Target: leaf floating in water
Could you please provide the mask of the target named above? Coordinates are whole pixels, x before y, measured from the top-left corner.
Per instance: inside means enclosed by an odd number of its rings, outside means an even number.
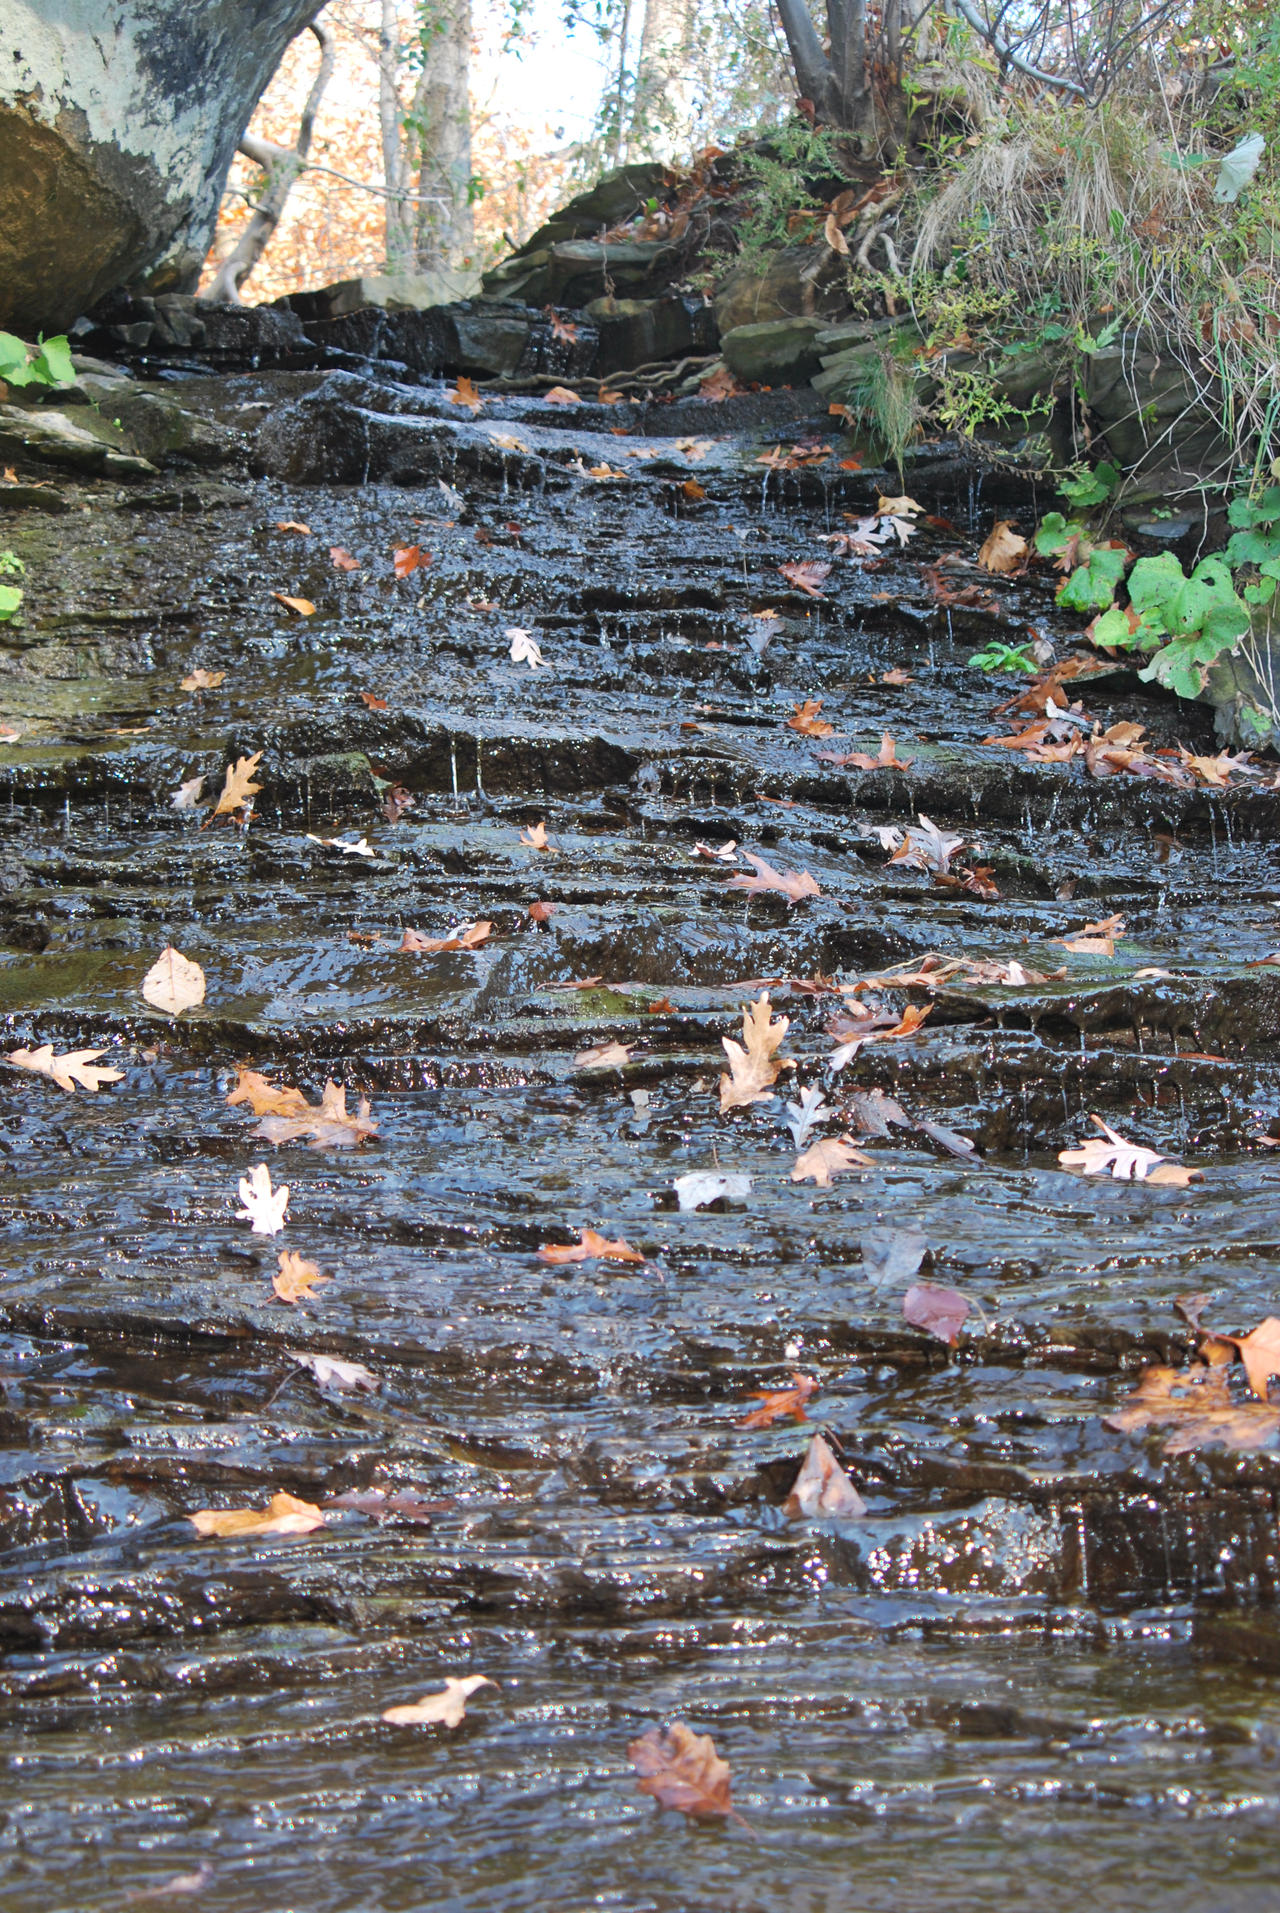
[[[318,1107],[305,1106],[305,1111],[287,1114],[273,1113],[266,1115],[252,1133],[277,1145],[310,1136],[312,1148],[349,1148],[361,1145],[377,1133],[378,1125],[370,1119],[370,1105],[367,1098],[360,1097],[357,1114],[347,1114],[344,1088],[328,1080]]]
[[[393,567],[396,578],[401,580],[413,574],[417,569],[430,565],[431,561],[430,555],[422,551],[419,544],[393,549]]]
[[[678,1720],[665,1729],[653,1728],[630,1744],[627,1753],[639,1777],[638,1790],[653,1797],[659,1805],[696,1817],[729,1818],[745,1827],[746,1823],[732,1806],[730,1768],[717,1754],[711,1737],[695,1735],[688,1726]]]
[[[381,1386],[379,1379],[365,1366],[313,1352],[289,1350],[291,1359],[311,1372],[318,1386],[342,1391],[361,1390],[375,1393]]]
[[[187,958],[171,946],[167,946],[148,972],[141,985],[141,992],[147,1002],[167,1015],[174,1017],[204,1001],[206,990],[205,974],[198,964]]]
[[[573,1064],[574,1070],[621,1068],[630,1061],[633,1045],[625,1045],[615,1040],[588,1047],[574,1055]]]
[[[331,849],[345,856],[356,856],[368,859],[375,859],[379,853],[371,846],[363,835],[357,840],[338,838],[323,838],[312,833],[306,833],[306,840],[327,849]]]
[[[623,1240],[609,1240],[594,1230],[587,1228],[579,1232],[579,1243],[571,1246],[544,1245],[538,1249],[538,1258],[545,1263],[556,1265],[572,1263],[595,1258],[610,1259],[642,1264],[646,1257]]]
[[[510,642],[510,655],[513,662],[517,664],[524,662],[529,664],[531,670],[546,666],[546,661],[537,642],[528,631],[517,627],[510,627],[503,634]]]
[[[756,1392],[751,1398],[760,1402],[762,1406],[751,1411],[736,1424],[746,1429],[770,1427],[781,1418],[788,1417],[800,1423],[809,1420],[803,1405],[820,1386],[816,1378],[793,1373],[791,1388],[783,1390]]]
[[[188,1517],[200,1536],[228,1538],[261,1535],[301,1535],[326,1525],[326,1516],[319,1507],[281,1491],[271,1496],[266,1510],[248,1509],[202,1510]]]
[[[820,1187],[830,1187],[834,1176],[848,1173],[858,1167],[874,1167],[874,1159],[854,1146],[847,1137],[832,1139],[822,1139],[810,1146],[797,1160],[791,1172],[792,1182],[812,1180]]]
[[[211,1883],[214,1877],[214,1868],[210,1863],[204,1862],[193,1872],[176,1874],[152,1887],[135,1889],[127,1895],[129,1902],[134,1904],[163,1899],[192,1896],[201,1892]]]
[[[73,1093],[77,1085],[90,1092],[96,1092],[101,1084],[122,1079],[124,1073],[120,1070],[95,1066],[94,1059],[106,1053],[106,1049],[88,1049],[56,1055],[50,1043],[35,1050],[20,1048],[8,1053],[3,1059],[18,1068],[47,1076],[66,1092]]]
[[[486,941],[492,930],[492,922],[485,921],[462,926],[458,930],[443,938],[429,938],[408,927],[404,930],[402,942],[396,953],[431,953],[474,948]]]
[[[361,568],[360,563],[349,551],[341,547],[335,546],[329,548],[329,558],[333,568],[346,572],[352,572]]]
[[[1254,1399],[1238,1401],[1231,1395],[1227,1365],[1196,1363],[1183,1370],[1157,1365],[1144,1370],[1136,1387],[1115,1413],[1104,1418],[1104,1426],[1122,1433],[1165,1431],[1163,1444],[1166,1454],[1185,1453],[1201,1447],[1220,1445],[1237,1452],[1250,1452],[1273,1445],[1280,1434],[1280,1408]]]
[[[467,1699],[483,1686],[499,1686],[495,1681],[483,1676],[474,1675],[465,1677],[445,1677],[445,1687],[441,1692],[425,1696],[417,1703],[395,1706],[383,1712],[382,1720],[397,1725],[442,1724],[451,1729],[457,1727],[465,1717]]]
[[[1075,1149],[1060,1151],[1058,1159],[1064,1168],[1075,1170],[1086,1176],[1109,1174],[1115,1179],[1145,1181],[1152,1184],[1184,1187],[1202,1174],[1200,1170],[1167,1162],[1160,1154],[1143,1146],[1128,1142],[1094,1114],[1091,1119],[1103,1133],[1102,1137],[1088,1138]]]
[[[806,1453],[804,1461],[785,1504],[785,1511],[792,1516],[825,1515],[840,1518],[856,1519],[866,1515],[866,1504],[847,1475],[840,1467],[830,1446],[822,1436],[815,1434]]]
[[[902,1303],[902,1312],[906,1322],[923,1329],[951,1346],[955,1345],[959,1331],[971,1310],[969,1300],[956,1290],[928,1282],[920,1282],[908,1289]]]
[[[289,1185],[283,1185],[273,1190],[268,1169],[264,1163],[254,1167],[239,1181],[238,1191],[243,1207],[236,1212],[237,1218],[251,1220],[253,1233],[272,1234],[279,1232],[285,1225],[289,1193]]]
[[[278,1299],[293,1305],[302,1299],[314,1299],[316,1286],[332,1279],[320,1273],[316,1264],[291,1251],[281,1251],[278,1260],[278,1271],[272,1278],[273,1291]]]
[[[769,994],[766,990],[756,1001],[743,1007],[743,1046],[727,1037],[720,1039],[729,1061],[730,1074],[719,1077],[720,1112],[774,1100],[772,1086],[783,1069],[796,1067],[792,1061],[775,1057],[790,1027],[789,1018],[772,1019]]]
[[[222,671],[211,672],[202,668],[194,670],[181,680],[181,688],[189,692],[197,692],[218,687],[224,682],[226,673]]]
[[[554,848],[548,840],[545,822],[539,821],[529,827],[527,831],[521,833],[520,842],[539,851],[552,851]]]
[[[719,1200],[741,1201],[749,1197],[753,1180],[745,1174],[727,1174],[707,1171],[689,1173],[675,1180],[674,1185],[680,1211],[691,1212],[706,1207]]]
[[[311,601],[305,598],[293,596],[278,592],[271,592],[271,596],[284,607],[300,617],[309,617],[315,615],[316,607]]]
[[[237,1069],[237,1082],[224,1100],[229,1107],[248,1102],[255,1116],[271,1114],[286,1115],[304,1115],[310,1107],[303,1092],[295,1087],[273,1084],[263,1075],[242,1065]]]
[[[253,780],[264,753],[258,751],[226,768],[224,786],[212,811],[206,819],[206,824],[223,815],[232,816],[239,812],[246,812],[252,808],[251,799],[261,791],[262,786]]]

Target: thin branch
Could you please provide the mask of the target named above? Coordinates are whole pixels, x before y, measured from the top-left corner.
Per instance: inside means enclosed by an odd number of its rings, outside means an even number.
[[[1088,102],[1091,97],[1089,89],[1063,76],[1055,75],[1037,67],[1019,53],[982,19],[970,0],[953,0],[958,12],[980,37],[990,45],[1001,62],[1044,84],[1064,90]]]

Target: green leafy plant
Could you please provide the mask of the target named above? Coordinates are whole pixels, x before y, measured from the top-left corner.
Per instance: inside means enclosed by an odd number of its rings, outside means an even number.
[[[63,334],[46,340],[42,337],[35,346],[29,346],[14,335],[0,331],[0,381],[14,388],[33,386],[57,388],[73,384],[76,376],[72,365],[69,343]]]
[[[1123,544],[1110,543],[1094,546],[1082,546],[1080,553],[1082,562],[1073,569],[1056,593],[1058,605],[1079,611],[1104,611],[1113,604],[1117,588],[1122,579],[1131,554]]]
[[[1229,523],[1235,528],[1226,548],[1226,560],[1233,570],[1248,565],[1257,566],[1260,577],[1244,586],[1243,597],[1249,604],[1267,604],[1274,597],[1280,576],[1280,486],[1271,486],[1256,498],[1240,498],[1232,502],[1228,512]]]
[[[1058,490],[1073,511],[1085,513],[1107,502],[1120,478],[1119,468],[1107,461],[1103,461],[1092,471],[1085,467],[1077,467],[1059,483]]]
[[[7,621],[15,616],[21,604],[23,596],[21,589],[13,585],[0,582],[0,622]],[[0,578],[22,575],[25,569],[21,560],[11,550],[0,551]]]
[[[1023,672],[1034,675],[1038,667],[1030,655],[1028,640],[1014,646],[992,638],[982,650],[970,656],[967,664],[988,673]]]

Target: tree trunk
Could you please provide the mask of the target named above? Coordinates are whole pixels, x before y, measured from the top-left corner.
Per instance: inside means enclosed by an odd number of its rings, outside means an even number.
[[[426,54],[409,119],[420,157],[415,261],[419,271],[432,272],[457,266],[470,252],[474,239],[471,148],[470,85],[471,0],[437,0],[434,33]]]
[[[692,86],[689,72],[694,0],[646,0],[639,58],[635,112],[635,143],[660,152],[665,158],[683,156],[690,143],[692,116]]]
[[[387,191],[385,206],[385,259],[388,273],[402,272],[410,267],[413,241],[411,216],[404,196],[409,188],[403,140],[403,112],[398,87],[398,72],[400,60],[400,26],[398,0],[381,0],[379,39],[379,109],[384,181]]]
[[[202,297],[209,302],[241,303],[239,290],[256,266],[275,231],[293,185],[303,168],[310,147],[316,114],[332,73],[335,54],[334,38],[325,27],[314,21],[309,29],[320,45],[320,65],[301,115],[294,149],[277,147],[246,134],[237,150],[265,169],[265,182],[251,217],[232,252],[222,264]]]
[[[0,177],[10,184],[0,225],[0,326],[28,334],[62,329],[114,287],[141,281],[152,291],[193,290],[208,249],[230,160],[246,124],[287,43],[319,12],[318,0],[58,0],[0,0]]]

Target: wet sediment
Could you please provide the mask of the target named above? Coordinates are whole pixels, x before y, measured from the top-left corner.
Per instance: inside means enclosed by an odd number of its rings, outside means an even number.
[[[1276,1449],[1177,1455],[1104,1423],[1146,1362],[1186,1359],[1174,1296],[1208,1289],[1219,1325],[1244,1330],[1275,1310],[1278,1163],[1257,1139],[1280,1115],[1280,979],[1276,971],[1276,790],[1187,788],[1039,763],[983,743],[1012,684],[968,669],[970,650],[1032,624],[1066,644],[1047,582],[1000,583],[997,616],[939,607],[918,567],[972,541],[970,481],[940,456],[921,457],[906,487],[964,535],[933,526],[892,559],[836,563],[816,600],[778,575],[874,499],[887,474],[760,466],[760,450],[807,433],[793,394],[734,417],[709,404],[563,411],[519,398],[462,417],[438,392],[355,375],[247,374],[179,388],[226,438],[222,472],[58,483],[67,511],[15,514],[11,538],[30,568],[27,622],[0,637],[0,708],[21,735],[0,760],[0,993],[4,1046],[103,1047],[124,1078],[92,1097],[4,1071],[0,1635],[11,1769],[0,1827],[8,1906],[96,1908],[208,1861],[208,1907],[687,1908],[990,1907],[1015,1878],[1037,1905],[1127,1907],[1156,1864],[1165,1906],[1251,1906],[1274,1875],[1278,1541]],[[715,1086],[744,1001],[769,985],[802,1086],[821,1081],[835,996],[806,990],[934,955],[1018,962],[1048,982],[885,985],[885,1002],[934,1006],[918,1035],[867,1046],[826,1091],[856,1132],[857,1096],[874,1089],[975,1144],[970,1156],[917,1129],[856,1135],[874,1162],[823,1190],[795,1182],[781,1104],[721,1116]],[[656,1818],[627,1775],[626,1741],[672,1716],[714,1735],[756,1838]],[[738,1427],[751,1395],[801,1370],[822,1379],[809,1414],[835,1436],[870,1511],[860,1523],[797,1523],[783,1508],[809,1429]],[[244,1062],[317,1098],[329,1076],[371,1101],[378,1137],[358,1151],[271,1148],[224,1096]],[[325,1530],[290,1540],[198,1541],[187,1516],[285,1491],[316,1502],[373,1487],[410,1489],[437,1506],[419,1520],[334,1509]],[[1071,1177],[1056,1162],[1093,1115],[1205,1172],[1188,1190]],[[972,844],[999,897],[942,892],[870,834],[924,815]],[[1213,719],[1116,674],[1084,686],[1086,712],[1210,751]],[[923,1272],[975,1304],[955,1351],[904,1323],[897,1237],[924,1237]],[[178,784],[260,750],[262,791],[247,831],[171,808]],[[384,1726],[382,1709],[472,1669],[495,1678],[454,1733]],[[819,898],[745,897],[696,846],[734,842],[819,882]],[[138,983],[168,941],[205,968],[207,1002],[174,1024],[143,1004]],[[908,770],[836,768],[784,719],[816,696],[843,752],[894,737]],[[237,1178],[261,1159],[292,1189],[286,1232],[266,1241],[235,1219]],[[715,1166],[752,1179],[741,1201],[681,1212],[674,1179]],[[538,1261],[585,1226],[633,1243],[645,1265]],[[333,1278],[297,1308],[271,1298],[282,1243]],[[297,1351],[367,1363],[377,1394],[319,1389]],[[494,927],[475,950],[400,954],[405,926],[437,938],[475,919]],[[1127,925],[1115,955],[1068,953],[1060,940],[1113,913]],[[633,1051],[622,1068],[575,1069],[579,1051],[615,1039]],[[538,640],[547,669],[511,662],[510,626]],[[397,580],[390,550],[417,542],[432,562]],[[195,666],[227,676],[197,696],[178,688]],[[394,826],[380,807],[397,784],[416,800]],[[314,841],[365,835],[371,860]]]

